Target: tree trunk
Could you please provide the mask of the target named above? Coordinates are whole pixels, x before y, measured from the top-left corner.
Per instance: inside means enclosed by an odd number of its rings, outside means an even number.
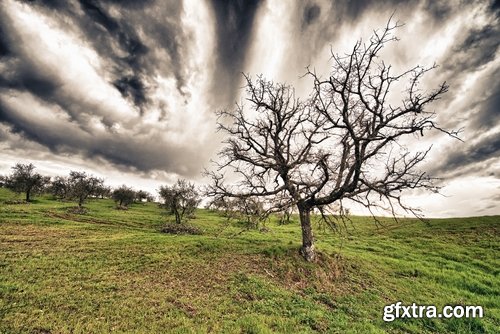
[[[30,190],[29,188],[26,192],[26,202],[30,202]]]
[[[181,224],[182,220],[181,221],[181,217],[177,209],[175,211],[175,216],[176,222],[177,224]]]
[[[316,254],[314,248],[314,240],[312,230],[310,217],[310,213],[311,209],[300,205],[298,206],[299,212],[299,216],[301,225],[302,233],[302,244],[301,253],[306,261],[311,262],[315,260]]]

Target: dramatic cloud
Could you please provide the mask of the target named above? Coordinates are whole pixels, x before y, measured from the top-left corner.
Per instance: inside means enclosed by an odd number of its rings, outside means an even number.
[[[216,79],[213,92],[217,103],[221,104],[226,103],[232,103],[240,84],[241,80],[241,73],[244,68],[248,45],[252,34],[254,19],[260,0],[239,0],[233,1],[215,0],[211,2],[215,15],[217,42],[216,69],[215,75]]]
[[[401,71],[418,64],[425,66],[439,65],[422,83],[422,89],[431,89],[445,80],[450,86],[449,94],[432,106],[441,125],[449,129],[462,129],[461,142],[435,134],[408,142],[412,148],[421,150],[434,145],[425,169],[434,176],[443,178],[448,197],[465,198],[471,186],[484,191],[471,206],[454,207],[454,200],[434,199],[446,207],[440,209],[427,201],[425,195],[414,194],[412,201],[433,215],[498,213],[500,190],[500,99],[498,35],[500,15],[498,1],[475,2],[416,0],[402,2],[393,0],[378,1],[316,0],[292,1],[270,0],[203,1],[151,0],[144,1],[54,0],[4,0],[0,4],[0,171],[4,172],[17,161],[30,159],[48,173],[83,168],[105,175],[112,175],[111,183],[125,175],[137,184],[153,184],[150,180],[171,181],[179,176],[203,182],[199,174],[220,147],[221,137],[215,130],[215,109],[229,107],[241,99],[242,72],[293,84],[299,97],[310,94],[311,81],[303,76],[307,66],[327,76],[331,52],[348,52],[357,39],[369,37],[373,30],[384,26],[390,16],[405,24],[396,32],[401,41],[390,45],[383,52],[384,61],[393,65],[394,71]]]

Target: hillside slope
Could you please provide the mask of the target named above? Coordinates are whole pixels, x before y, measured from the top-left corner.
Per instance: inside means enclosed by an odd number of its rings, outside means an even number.
[[[89,212],[83,216],[67,212],[73,204],[54,201],[48,197],[38,198],[33,204],[5,204],[17,196],[0,188],[0,333],[105,333],[109,332],[194,333],[214,332],[235,333],[307,333],[311,332],[346,333],[496,333],[500,327],[500,216],[432,220],[427,224],[410,219],[397,223],[386,219],[378,229],[369,217],[354,217],[348,232],[340,235],[316,226],[317,247],[321,254],[317,264],[307,264],[296,254],[300,243],[300,227],[296,224],[279,226],[270,221],[267,231],[245,231],[236,224],[228,224],[215,212],[198,210],[192,224],[203,229],[205,234],[197,236],[163,234],[158,231],[168,218],[154,203],[134,204],[128,211],[116,210],[111,200],[93,200],[88,203]],[[480,305],[486,310],[484,319],[404,319],[386,323],[382,319],[383,306],[397,301],[438,306],[459,304]]]

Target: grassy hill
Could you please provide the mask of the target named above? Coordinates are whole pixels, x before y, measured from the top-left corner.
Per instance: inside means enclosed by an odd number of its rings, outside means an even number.
[[[384,219],[384,227],[377,228],[370,218],[356,216],[348,234],[339,235],[316,226],[317,248],[321,252],[318,263],[307,264],[296,254],[300,243],[300,227],[296,224],[280,226],[270,222],[267,232],[251,231],[242,232],[242,226],[229,225],[214,212],[199,210],[192,224],[205,230],[203,235],[183,236],[163,234],[158,231],[169,218],[153,203],[132,205],[128,211],[116,210],[111,200],[93,200],[86,205],[90,211],[84,215],[71,214],[67,210],[75,204],[54,201],[50,197],[38,198],[31,204],[5,204],[17,196],[0,188],[0,333],[96,333],[119,332],[144,333],[197,333],[212,332],[235,333],[308,333],[312,332],[345,333],[498,333],[500,326],[500,216],[432,220],[427,224],[410,219],[397,223]],[[383,306],[397,301],[439,306],[460,304],[481,305],[485,311],[484,319],[401,319],[386,324],[382,319]]]

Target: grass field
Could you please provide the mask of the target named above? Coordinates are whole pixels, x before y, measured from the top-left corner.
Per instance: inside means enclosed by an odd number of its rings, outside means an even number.
[[[280,226],[269,222],[267,232],[249,231],[241,233],[242,226],[228,225],[214,212],[199,209],[192,224],[205,230],[201,236],[178,236],[159,233],[160,228],[169,218],[153,203],[132,205],[128,211],[116,210],[111,200],[93,200],[86,204],[90,211],[84,215],[69,214],[67,209],[75,204],[54,201],[48,197],[38,198],[31,204],[5,204],[17,196],[0,188],[0,333],[201,333],[210,332],[233,333],[311,333],[500,333],[500,216],[432,220],[427,224],[414,220],[404,220],[398,224],[386,219],[382,228],[377,228],[370,218],[354,217],[354,224],[347,234],[340,235],[316,227],[317,248],[321,252],[318,263],[307,264],[296,254],[300,243],[300,228],[295,224]],[[383,306],[397,301],[437,306],[463,304],[483,306],[485,314],[483,319],[402,319],[387,323],[382,320]]]

